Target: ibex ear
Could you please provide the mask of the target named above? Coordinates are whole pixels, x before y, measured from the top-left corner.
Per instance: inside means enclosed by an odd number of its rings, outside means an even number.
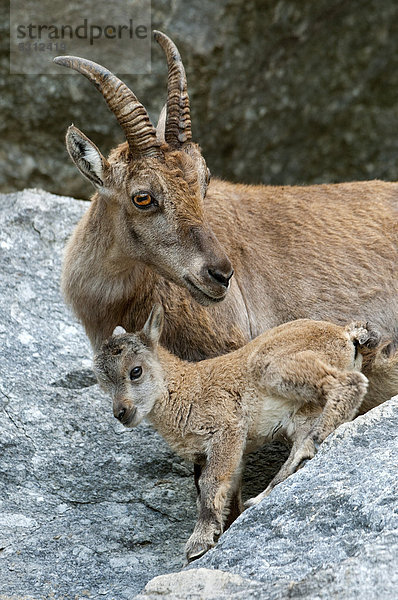
[[[152,345],[156,345],[159,341],[160,337],[162,333],[164,322],[164,312],[163,307],[159,304],[155,304],[141,332],[146,340]]]
[[[95,144],[77,128],[72,125],[68,129],[66,136],[66,143],[67,149],[73,161],[81,173],[96,187],[102,187],[104,184],[105,172],[109,165],[107,161],[103,156]]]
[[[160,113],[156,129],[156,136],[157,140],[161,143],[165,143],[165,130],[167,111],[167,104],[164,104],[164,105]]]
[[[199,146],[197,144],[190,142],[183,145],[183,151],[187,154],[193,159],[198,175],[199,184],[201,189],[202,197],[204,198],[206,194],[207,189],[210,179],[210,172],[207,166],[204,158],[201,153]]]
[[[121,326],[117,326],[114,330],[112,334],[112,337],[118,335],[126,334],[127,333],[125,329]]]

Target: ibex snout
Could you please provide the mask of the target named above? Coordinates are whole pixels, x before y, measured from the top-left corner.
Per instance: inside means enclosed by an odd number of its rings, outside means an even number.
[[[130,402],[126,401],[114,403],[113,411],[114,417],[118,419],[123,425],[128,426],[132,424],[134,420],[136,413],[136,407],[132,406]]]
[[[223,299],[225,296],[229,287],[230,281],[234,272],[231,263],[217,242],[217,252],[212,253],[211,259],[206,260],[201,268],[200,275],[201,282],[205,287],[207,292],[211,298],[217,301]]]
[[[190,233],[195,245],[196,251],[202,255],[201,265],[197,271],[194,270],[188,275],[184,277],[188,288],[192,295],[202,304],[219,301],[223,300],[228,290],[231,278],[234,272],[230,261],[215,236],[210,230],[198,228],[192,228]],[[198,291],[204,294],[205,298],[199,296]]]
[[[212,266],[207,268],[207,273],[204,273],[205,276],[209,276],[211,283],[215,283],[220,285],[228,289],[230,280],[233,274],[233,270],[231,264],[227,259],[222,265],[218,265]]]

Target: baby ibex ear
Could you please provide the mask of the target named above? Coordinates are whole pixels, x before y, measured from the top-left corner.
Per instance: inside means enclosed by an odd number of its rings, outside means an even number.
[[[118,335],[126,334],[127,333],[125,329],[121,326],[117,326],[114,330],[112,334],[112,337]]]
[[[164,312],[163,307],[159,304],[155,304],[141,332],[146,340],[152,345],[156,345],[159,341],[160,337],[162,333],[164,322]]]
[[[109,165],[107,161],[103,156],[95,144],[77,128],[73,125],[68,128],[66,136],[66,143],[67,149],[72,159],[79,170],[95,187],[102,187],[104,184],[105,172]]]

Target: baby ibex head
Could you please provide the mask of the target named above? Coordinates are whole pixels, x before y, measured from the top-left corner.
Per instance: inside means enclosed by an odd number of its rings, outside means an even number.
[[[133,427],[139,424],[151,411],[156,401],[167,393],[165,382],[161,366],[157,356],[157,346],[163,329],[164,315],[162,306],[157,304],[153,308],[142,330],[137,333],[129,334],[121,327],[116,328],[111,338],[104,342],[99,353],[94,357],[94,370],[100,387],[113,398],[113,406],[114,416],[126,426]]]
[[[128,259],[138,260],[153,268],[166,278],[187,288],[193,297],[204,305],[219,301],[225,297],[233,271],[229,260],[205,220],[203,203],[209,181],[209,171],[198,147],[192,140],[190,110],[185,71],[177,48],[167,36],[155,31],[155,38],[165,51],[168,65],[168,98],[156,130],[150,121],[147,111],[128,87],[107,69],[91,61],[71,56],[58,57],[54,59],[57,64],[69,67],[81,73],[94,84],[101,93],[123,129],[127,141],[112,151],[107,160],[95,144],[73,125],[67,130],[66,143],[69,154],[79,170],[96,188],[98,193],[110,205],[118,260],[121,265]]]

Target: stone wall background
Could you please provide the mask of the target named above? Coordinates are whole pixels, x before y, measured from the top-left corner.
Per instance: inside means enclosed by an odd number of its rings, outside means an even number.
[[[393,0],[267,0],[189,0],[152,0],[152,24],[172,37],[179,46],[187,72],[192,108],[194,136],[201,145],[213,174],[236,181],[282,184],[323,182],[373,178],[398,179],[398,4]],[[8,71],[8,3],[0,3],[0,191],[39,186],[53,192],[87,198],[93,189],[79,177],[67,156],[63,140],[66,127],[73,122],[98,144],[104,153],[122,139],[121,131],[97,91],[81,76],[9,76]],[[166,64],[161,50],[153,44],[153,75],[131,76],[124,78],[156,120],[166,94]],[[72,0],[65,5],[66,14],[76,8],[77,0]]]

